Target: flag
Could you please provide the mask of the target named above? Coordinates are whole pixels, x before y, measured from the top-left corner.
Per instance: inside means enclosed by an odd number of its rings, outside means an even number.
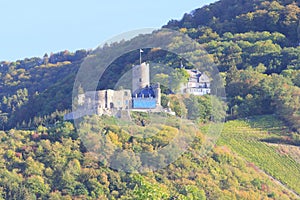
[[[141,48],[140,51],[140,53],[143,53],[144,52]]]

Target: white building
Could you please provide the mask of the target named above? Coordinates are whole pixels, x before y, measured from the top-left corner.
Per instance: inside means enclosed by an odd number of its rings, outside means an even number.
[[[190,76],[188,82],[184,85],[183,89],[183,93],[191,94],[199,96],[212,93],[211,92],[210,85],[210,80],[208,76],[204,73],[202,73],[197,70],[186,70]]]

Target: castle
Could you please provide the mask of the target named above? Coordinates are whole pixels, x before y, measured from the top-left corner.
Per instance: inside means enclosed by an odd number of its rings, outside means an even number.
[[[160,83],[150,85],[150,77],[149,64],[145,63],[141,63],[140,65],[137,65],[132,68],[132,90],[128,89],[116,90],[106,89],[108,90],[90,91],[86,92],[83,94],[78,95],[78,106],[77,110],[67,114],[64,117],[65,120],[71,120],[94,114],[99,115],[106,115],[120,117],[127,111],[154,112],[167,112],[173,115],[176,114],[169,109],[164,109],[161,105],[161,92]],[[187,70],[190,76],[188,82],[183,85],[181,93],[200,95],[210,94],[210,82],[208,76],[196,70]]]
[[[107,89],[109,90],[89,91],[82,94],[78,95],[78,107],[76,111],[66,114],[64,117],[65,120],[70,120],[79,118],[88,115],[96,114],[97,115],[107,115],[121,117],[123,111],[129,111],[127,110],[146,112],[144,111],[159,112],[163,112],[163,109],[161,105],[161,93],[160,84],[150,85],[150,81],[149,64],[145,63],[140,63],[142,64],[132,67],[132,91],[128,89],[115,90]]]

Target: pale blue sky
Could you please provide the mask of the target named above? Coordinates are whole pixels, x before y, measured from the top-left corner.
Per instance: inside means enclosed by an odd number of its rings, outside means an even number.
[[[154,28],[163,26],[171,19],[181,19],[184,13],[189,12],[204,5],[214,2],[216,0],[176,0],[172,1],[162,0],[150,0],[146,1],[138,0],[104,0],[87,0],[83,1],[75,0],[53,0],[49,1],[33,0],[0,0],[0,22],[1,26],[0,33],[0,60],[11,61],[36,56],[41,57],[46,53],[62,51],[67,49],[73,51],[80,49],[91,49],[96,47],[100,44],[114,36],[132,30],[144,28]]]

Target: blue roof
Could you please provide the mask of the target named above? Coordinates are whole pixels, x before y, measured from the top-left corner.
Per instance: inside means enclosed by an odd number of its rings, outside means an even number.
[[[137,96],[137,97],[142,98],[142,97],[147,98],[151,97],[155,98],[155,93],[154,89],[150,86],[146,86],[146,87],[141,89],[136,92]],[[135,98],[135,95],[134,96]]]

